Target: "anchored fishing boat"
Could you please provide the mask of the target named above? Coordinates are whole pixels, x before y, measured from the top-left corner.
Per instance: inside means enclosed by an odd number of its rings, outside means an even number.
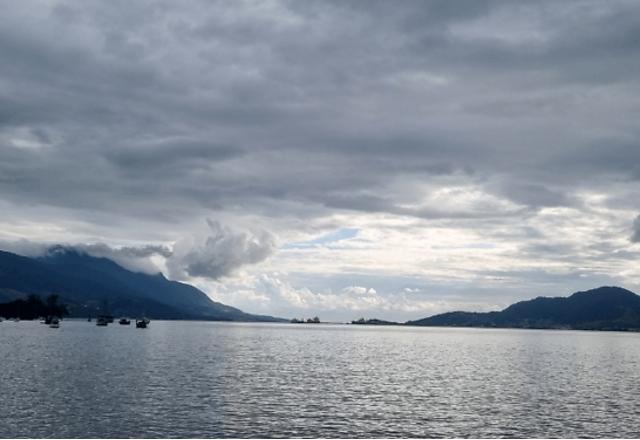
[[[150,322],[150,320],[146,318],[141,318],[143,319],[136,319],[136,328],[147,328]]]

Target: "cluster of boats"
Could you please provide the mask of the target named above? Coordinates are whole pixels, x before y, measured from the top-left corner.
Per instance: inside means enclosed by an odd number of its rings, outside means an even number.
[[[48,316],[44,318],[40,318],[40,323],[48,325],[51,328],[59,328],[61,319],[55,316]],[[96,326],[106,326],[110,323],[114,322],[113,316],[107,315],[99,315],[96,319]],[[140,319],[135,319],[135,324],[136,328],[147,328],[150,323],[150,319],[144,317]],[[131,320],[127,318],[123,317],[118,321],[120,325],[131,325]],[[19,322],[21,320],[18,318],[10,318],[11,321]],[[90,323],[93,319],[89,316],[88,320]],[[5,319],[0,317],[0,323]]]
[[[113,316],[109,315],[99,315],[96,319],[96,326],[106,326],[110,323],[114,322]],[[150,322],[148,318],[144,317],[141,319],[136,319],[135,322],[136,328],[147,328]],[[120,325],[130,325],[132,321],[127,318],[123,317],[118,321]],[[89,322],[92,320],[89,316],[88,320]]]

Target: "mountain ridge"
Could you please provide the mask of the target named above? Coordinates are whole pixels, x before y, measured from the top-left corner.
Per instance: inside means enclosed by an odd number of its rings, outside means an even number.
[[[130,271],[110,259],[91,256],[72,247],[54,246],[42,256],[31,258],[0,250],[0,302],[5,302],[32,294],[45,296],[54,293],[60,295],[61,301],[67,304],[71,316],[84,317],[104,312],[106,302],[108,311],[114,315],[133,316],[145,315],[158,319],[192,319],[238,321],[284,321],[280,318],[246,313],[238,309],[212,300],[203,292],[191,285],[167,279],[160,273],[153,275]]]
[[[406,322],[405,325],[422,326],[490,327],[535,328],[555,328],[589,330],[640,330],[640,296],[629,290],[615,286],[604,286],[589,290],[576,292],[567,297],[545,297],[541,296],[528,300],[517,302],[500,311],[484,312],[474,312],[454,311]]]

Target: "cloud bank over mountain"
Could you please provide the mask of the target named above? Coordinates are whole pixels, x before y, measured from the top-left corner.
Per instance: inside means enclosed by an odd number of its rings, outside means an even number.
[[[95,257],[109,259],[130,270],[151,274],[160,273],[162,265],[153,261],[152,257],[159,257],[166,267],[169,275],[174,279],[183,280],[192,277],[200,277],[215,280],[231,275],[238,269],[246,265],[257,264],[268,258],[276,249],[275,237],[267,231],[250,232],[234,230],[208,218],[206,222],[208,228],[204,235],[184,237],[172,245],[150,245],[113,247],[103,243],[86,243],[67,244],[35,242],[24,239],[13,241],[0,241],[0,249],[31,257],[41,257],[61,249],[73,249],[77,252]]]
[[[312,292],[306,304],[326,303],[327,314],[341,316],[371,303],[370,314],[390,312],[389,319],[417,318],[425,314],[395,316],[426,304],[503,306],[534,294],[559,294],[608,282],[638,289],[640,186],[638,42],[640,35],[640,4],[627,0],[547,2],[460,1],[238,2],[73,2],[45,0],[4,4],[0,20],[0,54],[5,61],[0,80],[0,240],[11,243],[85,244],[88,253],[109,257],[138,270],[157,271],[195,283],[243,310],[277,313],[264,307],[300,312],[306,310],[291,292]],[[344,230],[358,230],[356,235],[333,241],[323,238]],[[360,295],[355,306],[352,286],[365,286],[376,294]],[[25,252],[35,252],[39,245],[22,244]],[[261,284],[263,275],[282,283]]]

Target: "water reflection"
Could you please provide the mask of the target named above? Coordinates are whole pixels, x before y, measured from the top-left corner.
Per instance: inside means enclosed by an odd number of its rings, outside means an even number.
[[[447,329],[180,322],[155,322],[146,330],[114,325],[102,329],[83,321],[67,321],[56,332],[35,322],[0,323],[1,382],[0,433],[2,437],[493,437],[638,437],[636,423],[640,409],[634,394],[640,385],[640,334],[552,331]]]

